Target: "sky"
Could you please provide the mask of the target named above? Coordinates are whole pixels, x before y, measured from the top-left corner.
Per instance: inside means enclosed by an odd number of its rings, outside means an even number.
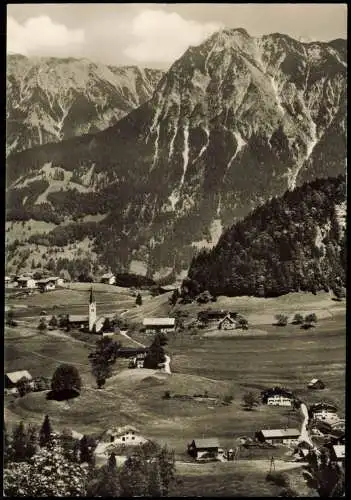
[[[86,58],[107,64],[118,65],[135,65],[166,69],[185,52],[189,46],[199,45],[214,32],[224,27],[246,29],[250,35],[255,36],[278,32],[289,35],[296,39],[328,41],[337,38],[347,38],[347,4],[295,4],[291,3],[277,4],[224,4],[208,3],[198,4],[156,3],[152,4],[134,3],[116,3],[62,4],[7,4],[7,53],[18,53],[28,56],[42,56]]]

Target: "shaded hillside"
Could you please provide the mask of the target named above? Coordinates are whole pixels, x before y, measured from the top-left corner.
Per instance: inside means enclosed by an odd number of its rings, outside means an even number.
[[[161,70],[142,69],[135,66],[115,67],[93,62],[85,59],[37,57],[30,58],[20,55],[7,55],[7,123],[6,148],[8,154],[51,142],[59,142],[64,139],[98,131],[115,124],[118,120],[143,103],[150,99],[163,73]]]
[[[242,29],[227,29],[215,34],[198,47],[190,47],[162,78],[152,98],[110,128],[101,132],[35,148],[8,157],[7,180],[8,188],[8,220],[48,219],[57,225],[46,240],[50,246],[77,244],[87,237],[102,264],[115,270],[143,273],[155,279],[157,274],[177,273],[188,268],[194,252],[203,247],[214,247],[224,229],[267,200],[316,177],[337,176],[345,171],[346,145],[346,41],[302,43],[280,33],[254,38]],[[101,217],[93,223],[86,223],[86,216]]]
[[[296,291],[315,291],[332,288],[346,283],[346,233],[345,229],[346,207],[346,184],[345,175],[335,178],[319,179],[287,192],[281,198],[275,198],[258,208],[223,234],[215,248],[208,252],[204,251],[194,258],[189,271],[189,278],[198,282],[200,291],[207,289],[217,295],[244,295],[273,296]]]

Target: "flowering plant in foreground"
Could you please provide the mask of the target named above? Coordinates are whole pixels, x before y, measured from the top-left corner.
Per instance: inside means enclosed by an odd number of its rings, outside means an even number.
[[[87,483],[88,467],[83,465],[71,462],[64,456],[62,447],[57,442],[53,442],[52,446],[40,449],[28,462],[21,462],[8,464],[8,467],[4,469],[4,495],[10,497],[14,496],[18,497],[35,496],[33,497],[50,496],[66,497],[69,496],[85,496]]]

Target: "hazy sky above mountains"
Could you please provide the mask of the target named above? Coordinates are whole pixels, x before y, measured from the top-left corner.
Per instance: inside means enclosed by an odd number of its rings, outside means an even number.
[[[283,33],[298,39],[327,41],[337,38],[347,38],[347,4],[173,4],[94,4],[7,4],[7,51],[32,56],[83,57],[109,64],[119,65],[126,64],[136,64],[142,66],[166,68],[184,53],[189,45],[197,45],[214,32],[223,27],[244,28],[253,36],[277,32]]]

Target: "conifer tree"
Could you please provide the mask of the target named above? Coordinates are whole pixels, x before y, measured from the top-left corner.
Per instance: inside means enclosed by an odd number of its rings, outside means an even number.
[[[14,427],[12,437],[12,443],[13,457],[14,461],[24,461],[26,457],[27,449],[27,435],[23,421],[22,420],[19,424]]]
[[[46,415],[39,433],[39,441],[40,447],[42,447],[46,446],[50,443],[52,432],[52,428],[50,420],[48,415]]]

